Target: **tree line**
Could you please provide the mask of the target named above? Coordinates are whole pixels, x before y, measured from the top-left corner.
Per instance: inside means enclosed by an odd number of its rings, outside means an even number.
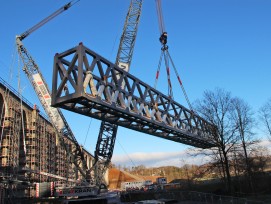
[[[260,145],[260,142],[266,138],[266,134],[271,141],[271,99],[264,104],[257,112],[254,112],[249,104],[239,97],[233,97],[230,92],[224,90],[224,89],[217,88],[213,91],[204,91],[202,99],[195,100],[194,107],[196,112],[202,117],[216,126],[215,134],[210,138],[217,146],[208,150],[194,149],[192,155],[198,155],[200,154],[210,158],[212,162],[212,168],[219,170],[221,176],[225,183],[226,189],[229,193],[233,192],[232,183],[232,176],[241,176],[246,177],[251,193],[255,193],[255,172],[263,171],[268,155],[268,149]],[[260,136],[255,132],[261,132],[262,136]],[[264,133],[260,127],[264,127]]]
[[[208,139],[215,143],[216,147],[209,149],[189,148],[187,153],[192,156],[202,156],[206,157],[207,164],[201,166],[185,164],[182,168],[174,167],[147,168],[143,165],[131,168],[124,166],[122,169],[131,173],[143,176],[145,175],[166,176],[169,181],[179,178],[184,179],[190,182],[201,179],[215,178],[221,178],[224,183],[225,187],[227,193],[231,194],[236,190],[233,186],[232,180],[241,177],[245,180],[251,193],[256,193],[255,185],[257,183],[256,176],[263,172],[267,164],[270,160],[268,148],[261,146],[261,142],[268,139],[271,141],[271,98],[258,110],[254,111],[248,103],[239,97],[233,97],[231,93],[219,87],[212,91],[208,90],[204,92],[202,98],[197,100],[193,104],[194,109],[193,111],[212,124],[216,127],[215,134]]]

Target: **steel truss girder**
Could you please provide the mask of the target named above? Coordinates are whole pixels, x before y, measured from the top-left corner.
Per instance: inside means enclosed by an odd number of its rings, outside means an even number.
[[[216,146],[210,139],[216,132],[216,128],[201,117],[186,108],[169,97],[156,90],[139,79],[113,64],[98,54],[89,49],[81,43],[76,47],[68,50],[60,54],[56,54],[54,60],[52,96],[52,106],[59,107],[84,115],[141,132],[177,142],[201,148],[208,148]]]

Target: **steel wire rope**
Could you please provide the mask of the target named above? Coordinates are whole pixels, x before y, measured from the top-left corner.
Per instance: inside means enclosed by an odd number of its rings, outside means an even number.
[[[163,51],[164,58],[167,75],[168,85],[168,95],[171,96],[169,97],[173,99],[173,93],[171,81],[170,76],[170,71],[169,62],[168,58],[166,54],[168,53],[166,53],[167,47],[166,50]]]
[[[21,123],[20,117],[19,119],[17,118],[21,116],[18,113],[16,108],[14,108],[14,112],[13,116],[14,122],[13,121],[12,126],[10,129],[9,138],[9,142],[10,146],[13,145],[13,151],[18,150],[18,153],[17,151],[18,157],[16,161],[16,157],[13,155],[10,157],[13,159],[10,159],[12,163],[12,167],[13,176],[18,174],[15,168],[17,166],[19,166],[19,160],[20,142],[20,133],[17,128],[20,127]],[[13,63],[11,69],[13,69],[15,65],[15,62],[17,57],[16,52],[17,54],[16,49],[14,51],[15,53],[12,58]],[[19,136],[16,138],[13,136],[15,135]],[[11,136],[12,134],[12,138]],[[15,153],[14,151],[13,153]],[[19,58],[18,59],[19,61]],[[16,131],[18,132],[15,132]],[[15,146],[16,145],[18,146]]]
[[[163,15],[161,7],[161,2],[160,0],[156,0],[156,8],[158,19],[160,34],[161,34],[166,31],[165,27]]]
[[[162,60],[163,58],[164,60],[164,61],[166,69],[167,76],[168,88],[168,96],[170,96],[173,100],[173,92],[172,85],[170,77],[170,70],[168,56],[167,58],[166,52],[163,47],[161,50],[161,53],[159,61],[157,70],[156,75],[154,86],[155,90],[157,87],[158,80],[160,72],[160,71]]]
[[[112,58],[115,47],[118,36],[117,33],[112,47],[110,55],[110,60]]]
[[[13,77],[13,69],[15,62],[15,54],[17,53],[16,50],[16,43],[15,41],[12,57],[11,66],[9,68],[9,76],[8,76],[10,79],[11,81]],[[0,150],[2,145],[2,141],[4,130],[5,124],[3,120],[3,127],[2,124],[0,124],[2,127],[0,139]],[[6,85],[5,91],[5,95],[3,99],[3,102],[5,102],[4,100],[9,98],[10,91]],[[2,123],[2,121],[4,118],[5,117],[4,114],[5,103],[2,104],[4,105],[0,108],[2,108],[1,112],[0,123]]]
[[[121,26],[121,24],[119,24],[118,29],[115,30],[118,30],[116,33],[113,45],[111,51],[110,56],[110,60],[112,58],[114,50],[116,46],[117,39],[119,38],[119,34],[117,33],[122,33],[123,29]]]
[[[89,123],[87,132],[85,138],[83,146],[85,146],[85,145],[88,135],[92,121],[92,119],[91,117],[90,123]]]
[[[129,159],[130,161],[133,165],[133,166],[137,166],[136,165],[130,157],[126,151],[118,140],[119,139],[116,139],[122,149],[126,155]]]
[[[5,78],[9,79],[9,75],[10,77],[9,72],[9,68],[7,67],[10,67],[6,65],[5,62],[0,59],[0,63],[1,63],[0,67],[1,71],[1,78]]]
[[[162,55],[162,51],[163,52],[161,49],[160,60],[159,58],[158,68],[157,69],[155,82],[154,87],[156,89],[159,76],[160,72],[161,65],[163,53]]]
[[[162,51],[159,62],[157,73],[159,74],[161,64],[160,60],[161,62],[162,54],[164,57],[167,74],[168,84],[168,94],[172,99],[173,97],[173,93],[172,86],[170,78],[170,75],[169,60],[172,65],[176,76],[178,80],[188,105],[192,113],[194,113],[194,111],[191,104],[187,94],[181,80],[177,70],[173,61],[169,53],[167,43],[167,32],[165,32],[165,27],[161,4],[161,0],[156,0],[156,9],[158,17],[159,27],[160,33],[161,35],[159,40],[160,40],[162,47],[161,49]],[[158,77],[156,75],[155,85],[155,89],[157,83]]]
[[[125,150],[118,140],[119,139],[116,139],[119,144],[124,152],[125,152],[126,156],[128,157],[130,161],[133,165],[135,168],[136,166],[136,165],[134,161],[133,161],[129,155]],[[142,175],[141,175],[145,180],[146,177]]]
[[[186,100],[191,111],[194,111],[189,99],[184,87],[180,77],[173,61],[168,51],[168,50],[166,51],[168,56],[170,60],[174,70],[177,78],[179,82],[183,92]]]

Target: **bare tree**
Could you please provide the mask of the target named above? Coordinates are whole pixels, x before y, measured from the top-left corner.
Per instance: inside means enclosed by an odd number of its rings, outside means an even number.
[[[267,130],[267,134],[270,141],[271,141],[271,99],[269,99],[260,109],[259,111],[261,120],[262,121],[264,125],[266,130]]]
[[[251,166],[251,159],[249,156],[249,146],[250,146],[255,144],[259,142],[253,138],[254,133],[253,135],[252,129],[254,125],[255,127],[255,121],[254,119],[252,110],[250,106],[243,100],[239,98],[234,98],[232,101],[233,106],[232,113],[232,119],[238,129],[238,133],[240,141],[240,145],[243,151],[243,154],[239,155],[240,156],[244,158],[245,170],[246,174],[248,177],[249,186],[252,192],[254,193],[255,191],[253,185]]]
[[[230,170],[229,153],[238,140],[237,134],[237,129],[236,124],[233,123],[231,114],[233,109],[232,98],[230,92],[218,88],[213,91],[205,91],[203,95],[203,99],[195,101],[195,107],[198,113],[204,118],[212,123],[217,126],[217,137],[210,138],[216,143],[217,147],[210,150],[204,151],[210,156],[214,159],[213,162],[217,161],[218,167],[221,171],[225,180],[226,185],[228,192],[231,192],[231,179]]]

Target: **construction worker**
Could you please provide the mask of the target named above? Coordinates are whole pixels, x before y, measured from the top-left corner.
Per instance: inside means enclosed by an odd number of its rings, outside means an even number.
[[[167,44],[167,32],[163,32],[160,37],[159,39],[162,44],[165,45]]]

